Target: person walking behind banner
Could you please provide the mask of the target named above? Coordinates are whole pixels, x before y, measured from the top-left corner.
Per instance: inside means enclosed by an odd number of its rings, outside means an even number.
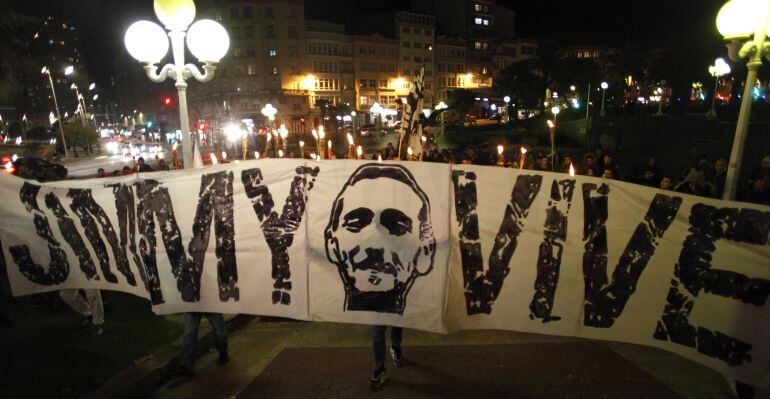
[[[81,295],[80,290],[74,289],[68,289],[59,291],[60,298],[71,308],[83,316],[82,326],[90,323],[94,326],[93,335],[99,335],[103,333],[104,313],[103,303],[100,290],[96,289],[84,289],[85,298]]]
[[[198,336],[198,331],[201,320],[204,316],[208,319],[214,332],[216,347],[219,352],[218,364],[223,365],[229,362],[227,335],[225,328],[223,315],[219,313],[210,313],[190,312],[185,314],[185,333],[183,339],[183,348],[180,357],[180,363],[182,367],[182,376],[188,378],[195,376],[194,369],[196,361],[196,347]]]
[[[386,340],[385,336],[388,326],[380,325],[373,327],[373,341],[374,361],[375,365],[373,374],[370,380],[370,388],[373,390],[379,389],[387,380],[387,372],[385,367],[386,351]],[[399,368],[403,366],[404,362],[401,349],[401,344],[403,332],[403,327],[391,327],[391,340],[390,353],[395,367]]]

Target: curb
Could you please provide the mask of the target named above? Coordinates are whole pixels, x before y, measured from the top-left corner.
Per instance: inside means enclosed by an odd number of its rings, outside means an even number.
[[[124,369],[105,383],[95,390],[82,396],[83,399],[109,398],[124,399],[144,398],[172,379],[176,377],[175,372],[179,367],[179,360],[178,356],[182,348],[183,336],[167,346],[160,349],[153,354],[136,362]],[[212,328],[208,322],[201,322],[198,341],[196,347],[196,358],[209,351],[214,345],[214,336]],[[225,327],[229,335],[243,326],[258,318],[257,316],[240,314],[232,316],[225,315]]]

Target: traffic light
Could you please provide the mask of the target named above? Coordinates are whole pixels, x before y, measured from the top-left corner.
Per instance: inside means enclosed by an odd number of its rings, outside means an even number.
[[[172,101],[171,97],[164,97],[163,100],[163,105],[168,106],[172,105]]]

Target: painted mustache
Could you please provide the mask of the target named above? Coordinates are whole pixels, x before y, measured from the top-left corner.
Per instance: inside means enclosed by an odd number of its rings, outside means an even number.
[[[355,261],[356,255],[360,253],[361,249],[358,245],[349,252],[349,258],[353,271],[361,270],[364,271],[371,271],[373,275],[376,273],[382,273],[397,276],[398,270],[402,268],[398,257],[395,253],[393,259],[395,263],[391,262],[386,262],[384,259],[384,249],[380,248],[365,248],[366,257],[359,261]]]

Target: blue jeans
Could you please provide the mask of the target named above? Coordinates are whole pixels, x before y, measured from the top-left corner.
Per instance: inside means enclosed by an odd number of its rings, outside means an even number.
[[[220,353],[227,352],[227,334],[225,329],[223,315],[219,313],[202,313],[193,312],[185,314],[185,333],[183,339],[183,348],[180,357],[180,363],[192,371],[197,360],[196,351],[196,347],[198,336],[198,331],[201,320],[204,316],[208,319],[214,331],[216,347]]]
[[[387,326],[373,326],[373,346],[375,365],[375,370],[379,370],[384,368],[384,366],[386,355],[386,346],[385,337]],[[395,348],[400,348],[402,339],[403,328],[399,327],[391,327],[391,346]]]

